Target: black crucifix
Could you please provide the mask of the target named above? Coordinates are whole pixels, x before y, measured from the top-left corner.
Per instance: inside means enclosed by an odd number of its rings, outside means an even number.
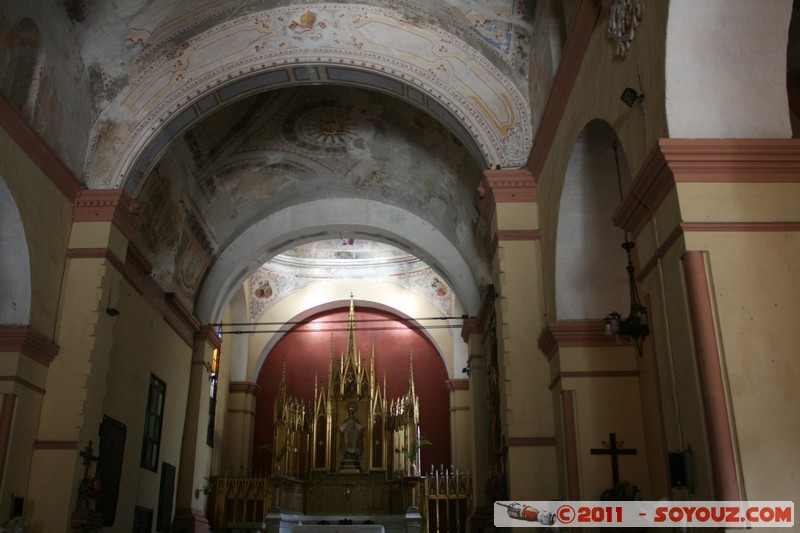
[[[83,461],[84,467],[84,480],[89,480],[89,471],[91,467],[91,463],[98,460],[97,456],[93,455],[93,445],[91,439],[87,445],[85,449],[78,454],[85,460]]]
[[[613,487],[616,487],[619,483],[618,455],[637,455],[637,449],[625,449],[617,446],[616,433],[609,433],[610,444],[608,448],[594,449],[590,450],[591,454],[606,455],[610,455],[611,459],[613,482]]]

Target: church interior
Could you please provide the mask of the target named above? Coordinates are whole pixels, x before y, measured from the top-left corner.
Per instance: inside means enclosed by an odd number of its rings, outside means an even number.
[[[787,501],[800,495],[800,142],[800,1],[786,0],[351,0],[335,3],[289,0],[26,0],[5,0],[0,12],[0,529],[36,533],[69,531],[206,533],[301,530],[332,524],[357,531],[492,532],[496,502],[573,500]]]

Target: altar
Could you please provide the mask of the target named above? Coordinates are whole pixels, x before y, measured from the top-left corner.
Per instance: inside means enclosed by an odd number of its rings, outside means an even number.
[[[212,524],[214,531],[223,531],[232,523],[260,522],[274,507],[282,516],[275,531],[289,531],[288,526],[299,528],[300,517],[312,517],[302,527],[318,524],[321,516],[340,517],[366,515],[378,517],[372,528],[359,531],[408,531],[408,511],[413,509],[412,520],[417,522],[422,502],[419,449],[419,400],[415,390],[413,360],[409,352],[406,392],[397,398],[388,398],[386,376],[380,382],[375,373],[376,348],[373,341],[368,358],[363,357],[356,344],[354,304],[351,299],[346,349],[335,359],[332,344],[329,352],[327,380],[320,382],[316,375],[308,377],[314,381],[313,399],[294,396],[287,381],[285,358],[273,412],[274,435],[271,447],[271,475],[260,477],[224,474],[215,478],[215,494]],[[382,526],[393,520],[399,523],[398,528]]]
[[[381,525],[298,525],[293,528],[293,531],[297,531],[301,533],[380,533],[385,533],[385,528]]]

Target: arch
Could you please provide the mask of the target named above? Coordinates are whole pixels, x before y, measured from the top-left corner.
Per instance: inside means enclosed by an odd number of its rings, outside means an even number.
[[[225,247],[208,273],[198,296],[196,308],[197,316],[203,321],[216,322],[231,295],[239,288],[248,275],[271,257],[284,250],[299,244],[345,233],[354,237],[385,242],[399,247],[417,256],[439,273],[453,290],[467,313],[476,314],[480,304],[479,283],[487,278],[486,266],[479,263],[478,255],[454,244],[436,228],[420,218],[400,208],[372,200],[348,198],[331,198],[303,203],[279,211],[256,222]]]
[[[629,304],[626,300],[628,289],[625,276],[626,256],[619,246],[625,236],[612,222],[611,217],[620,200],[620,185],[617,179],[614,144],[618,143],[616,134],[607,122],[597,119],[587,124],[576,140],[570,156],[560,200],[556,242],[556,311],[558,320],[579,320],[605,317],[612,310],[624,311]],[[621,146],[618,152],[622,176],[629,174]],[[623,179],[623,187],[629,180]]]
[[[423,299],[409,291],[386,283],[350,283],[334,282],[325,284],[324,288],[316,286],[297,291],[275,305],[264,317],[264,321],[271,322],[279,318],[288,322],[300,321],[317,314],[333,309],[350,306],[348,295],[352,293],[357,307],[363,307],[385,311],[404,319],[418,326],[424,325],[416,322],[415,317],[439,315],[438,311]],[[249,353],[257,354],[256,359],[247,363],[247,377],[250,382],[256,380],[267,357],[274,347],[283,337],[285,333],[270,333],[251,336]],[[437,350],[449,375],[452,379],[454,366],[454,353],[453,330],[436,329],[432,330],[420,329]],[[359,297],[359,295],[370,295],[367,297]]]
[[[347,4],[319,4],[283,7],[244,15],[198,34],[157,59],[144,70],[118,102],[106,109],[94,128],[97,145],[91,156],[86,178],[91,187],[123,187],[134,196],[148,172],[173,137],[223,105],[257,92],[294,85],[327,83],[360,86],[392,94],[426,110],[453,131],[488,166],[518,167],[524,165],[533,139],[527,101],[523,93],[485,57],[463,41],[431,25],[409,22],[394,10]],[[307,30],[289,22],[311,11],[316,21]],[[443,39],[449,44],[445,47],[432,46]]]
[[[40,81],[44,55],[40,33],[38,27],[31,19],[26,17],[20,20],[12,32],[11,40],[13,44],[9,63],[5,71],[7,75],[4,81],[4,91],[14,105],[29,118],[34,108]]]
[[[16,203],[2,176],[0,176],[0,326],[13,326],[28,325],[30,318],[32,293],[29,251],[24,228]]]

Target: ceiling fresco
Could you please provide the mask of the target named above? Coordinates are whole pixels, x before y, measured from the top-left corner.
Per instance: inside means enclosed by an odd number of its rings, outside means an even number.
[[[361,198],[394,205],[425,219],[454,242],[466,239],[479,225],[475,193],[482,172],[473,157],[448,129],[433,121],[421,110],[377,92],[333,86],[307,86],[260,94],[235,103],[187,131],[169,147],[169,156],[162,158],[151,173],[137,199],[145,219],[138,236],[144,248],[150,252],[157,281],[192,300],[207,268],[225,246],[245,229],[271,213],[301,203],[332,197]]]
[[[444,316],[453,316],[456,307],[452,290],[435,271],[419,259],[395,247],[381,243],[346,237],[319,241],[299,246],[276,256],[253,273],[245,282],[249,321],[255,323],[272,306],[291,293],[314,284],[338,281],[391,283],[415,294],[429,303]]]
[[[322,200],[338,199],[337,206],[371,213],[340,224],[359,226],[358,238],[397,244],[418,263],[399,284],[428,298],[444,312],[469,284],[479,287],[487,281],[488,263],[476,201],[478,182],[486,168],[518,168],[525,164],[533,138],[528,82],[533,25],[531,4],[522,0],[379,0],[326,3],[256,0],[131,0],[124,2],[67,2],[67,8],[89,77],[90,92],[96,115],[83,174],[88,188],[122,188],[135,199],[144,221],[135,239],[153,266],[152,274],[162,288],[206,309],[216,297],[202,294],[204,285],[225,294],[267,261],[303,242],[333,237],[339,228],[304,230],[305,221],[291,219],[283,236],[267,245],[253,231],[288,213],[309,212]],[[269,275],[272,294],[303,282],[280,280],[280,267]],[[392,211],[397,220],[375,222],[375,213]],[[263,279],[244,284],[263,295]],[[477,289],[472,288],[468,300],[476,300]]]

